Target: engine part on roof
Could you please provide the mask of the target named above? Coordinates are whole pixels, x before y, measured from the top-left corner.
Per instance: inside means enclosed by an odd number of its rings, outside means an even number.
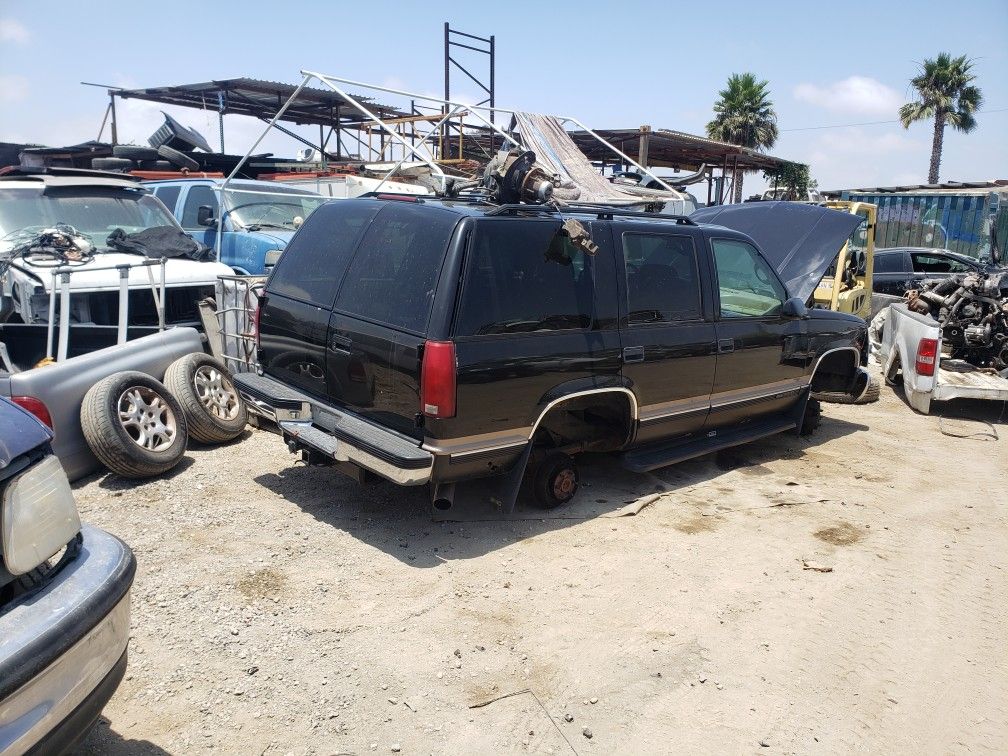
[[[951,348],[952,358],[963,359],[978,367],[1000,371],[1008,369],[1008,272],[999,272],[984,276],[975,273],[953,276],[919,290],[908,291],[906,296],[909,308],[923,314],[928,314],[939,322],[944,343]]]
[[[552,179],[536,163],[536,153],[529,151],[512,150],[508,152],[501,151],[488,165],[484,177],[484,184],[490,191],[494,201],[504,204],[514,204],[522,202],[533,204],[543,204],[552,198],[554,187]]]

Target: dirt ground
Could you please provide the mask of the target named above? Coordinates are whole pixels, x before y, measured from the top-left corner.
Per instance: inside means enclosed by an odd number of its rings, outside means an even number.
[[[625,473],[611,457],[586,458],[577,503],[549,517],[530,507],[517,522],[432,523],[425,492],[378,484],[364,488],[326,469],[297,466],[277,436],[258,430],[225,447],[193,449],[172,476],[135,486],[112,475],[92,477],[76,487],[83,518],[124,538],[138,557],[128,674],[81,751],[96,754],[213,752],[251,754],[416,753],[906,753],[1005,752],[1008,740],[1008,411],[988,403],[952,403],[940,417],[916,414],[888,387],[877,404],[861,407],[825,405],[823,428],[808,440],[783,435],[642,476]],[[988,426],[952,419],[963,414],[990,420],[1001,440],[982,435]]]

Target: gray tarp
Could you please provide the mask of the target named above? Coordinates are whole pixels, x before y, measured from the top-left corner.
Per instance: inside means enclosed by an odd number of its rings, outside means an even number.
[[[791,296],[797,296],[806,302],[850,235],[862,222],[864,217],[815,205],[792,202],[754,202],[699,208],[689,217],[698,223],[719,225],[748,235],[758,244],[765,257],[776,270]]]

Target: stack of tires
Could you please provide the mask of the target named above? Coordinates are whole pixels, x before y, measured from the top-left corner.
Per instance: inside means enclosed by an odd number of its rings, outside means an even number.
[[[165,145],[156,148],[130,145],[116,145],[112,148],[113,156],[105,158],[93,158],[91,162],[92,168],[96,170],[109,170],[126,172],[136,170],[164,171],[188,170],[193,171],[201,169],[200,163],[185,153]]]
[[[82,431],[95,456],[112,471],[128,478],[144,478],[162,474],[173,468],[184,455],[190,438],[204,444],[224,443],[239,436],[247,424],[247,410],[232,382],[230,373],[216,358],[198,351],[178,359],[166,370],[163,383],[142,372],[124,371],[111,375],[92,386],[83,399],[81,410]]]

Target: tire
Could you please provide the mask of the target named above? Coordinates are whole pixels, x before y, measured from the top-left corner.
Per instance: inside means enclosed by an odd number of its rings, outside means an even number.
[[[175,166],[167,160],[144,160],[139,163],[140,170],[157,171],[170,171],[175,170]]]
[[[200,164],[194,159],[182,152],[174,149],[166,145],[162,145],[157,148],[157,155],[179,168],[184,168],[190,170],[199,170]]]
[[[864,394],[859,400],[846,393],[842,392],[817,392],[813,394],[813,398],[819,401],[838,404],[859,405],[868,404],[878,401],[880,397],[880,384],[878,380],[870,377],[868,386]]]
[[[151,477],[164,473],[176,465],[185,453],[188,439],[187,426],[182,408],[164,385],[147,374],[135,371],[123,371],[107,377],[92,386],[85,395],[81,409],[81,425],[84,436],[95,455],[109,470],[129,478]]]
[[[242,433],[248,421],[246,406],[233,385],[231,374],[220,361],[202,352],[196,352],[180,358],[171,364],[165,373],[164,384],[181,405],[190,436],[200,442],[210,444],[230,441]]]
[[[539,506],[545,509],[554,509],[567,503],[573,498],[577,491],[579,483],[579,472],[573,457],[561,452],[555,452],[550,454],[536,467],[533,478],[533,490],[536,501]]]
[[[148,147],[129,145],[116,145],[112,147],[112,152],[114,157],[128,159],[136,161],[144,161],[157,160],[158,154],[156,149]]]
[[[802,436],[809,436],[820,427],[822,414],[820,402],[816,399],[810,397],[808,400],[799,433]]]
[[[113,170],[120,171],[133,169],[135,165],[134,161],[129,159],[114,157],[109,158],[93,158],[91,162],[92,169],[99,170]]]

